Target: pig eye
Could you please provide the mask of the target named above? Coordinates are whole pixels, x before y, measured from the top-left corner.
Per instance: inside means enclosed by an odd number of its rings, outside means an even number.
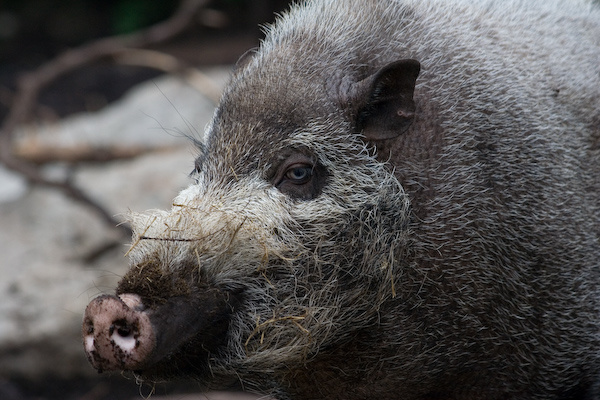
[[[302,165],[295,165],[290,168],[286,171],[285,176],[291,183],[299,185],[304,184],[310,180],[312,176],[313,172],[313,166],[309,165],[305,165],[301,164]]]
[[[328,175],[326,169],[319,164],[314,162],[313,158],[303,154],[297,153],[288,157],[286,161],[280,164],[271,181],[278,190],[292,198],[303,200],[308,200],[316,198],[321,192]]]

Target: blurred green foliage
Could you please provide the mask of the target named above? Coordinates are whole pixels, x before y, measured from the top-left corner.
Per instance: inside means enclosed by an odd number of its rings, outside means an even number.
[[[0,74],[12,65],[17,64],[21,67],[36,65],[70,47],[74,47],[101,37],[130,33],[166,19],[173,14],[181,0],[0,0]],[[233,31],[245,30],[253,35],[259,35],[258,25],[269,20],[274,13],[283,10],[290,0],[213,0],[208,3],[208,7],[221,13],[226,24],[204,26],[205,32],[222,33]]]
[[[159,1],[137,0],[121,0],[114,3],[111,17],[113,34],[119,34],[130,33],[160,21],[165,19],[173,13],[177,5],[177,1]]]

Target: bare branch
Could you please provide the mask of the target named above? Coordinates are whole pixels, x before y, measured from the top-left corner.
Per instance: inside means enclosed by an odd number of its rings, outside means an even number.
[[[110,226],[117,226],[129,235],[131,232],[130,228],[118,222],[108,213],[106,209],[96,202],[82,190],[76,187],[68,180],[58,181],[48,179],[37,169],[36,165],[23,159],[13,151],[13,134],[16,127],[25,122],[31,117],[32,111],[36,106],[41,90],[61,76],[76,69],[110,56],[116,56],[125,53],[128,49],[141,48],[160,43],[168,40],[181,33],[192,25],[200,9],[206,4],[208,0],[183,0],[177,11],[167,20],[141,31],[132,34],[105,38],[77,48],[69,50],[43,65],[33,72],[24,73],[17,81],[17,87],[10,110],[0,129],[0,160],[6,167],[19,173],[31,183],[54,188],[59,190],[71,198],[90,207]]]
[[[56,162],[65,162],[70,164],[89,163],[100,163],[118,160],[125,160],[132,159],[147,154],[155,152],[164,152],[174,150],[173,146],[138,147],[134,146],[120,147],[122,146],[108,146],[96,147],[79,145],[69,146],[51,146],[35,144],[35,145],[27,144],[29,145],[18,145],[14,148],[13,153],[22,160],[37,165],[41,165]]]
[[[213,80],[197,69],[189,66],[174,56],[161,52],[153,50],[141,50],[130,50],[122,54],[115,57],[116,62],[122,64],[148,67],[177,75],[182,79],[191,87],[198,91],[215,104],[217,104],[221,95],[221,89],[215,84]]]

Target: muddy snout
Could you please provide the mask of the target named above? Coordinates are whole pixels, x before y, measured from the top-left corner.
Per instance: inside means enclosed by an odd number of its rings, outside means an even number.
[[[125,294],[118,297],[114,296],[104,295],[95,299],[87,306],[83,321],[82,332],[84,349],[89,361],[99,372],[117,370],[135,370],[140,368],[152,352],[156,344],[155,333],[148,315],[144,311],[144,307],[139,296]]]
[[[179,370],[183,374],[188,366],[203,364],[207,362],[210,352],[225,344],[230,316],[238,302],[234,295],[213,289],[205,289],[183,296],[166,297],[147,304],[136,294],[126,293],[115,296],[111,295],[102,295],[91,301],[87,307],[83,319],[82,332],[84,349],[90,363],[100,372],[108,371],[127,370],[150,376],[161,371],[164,363],[168,364],[170,370]],[[178,359],[182,359],[181,366],[175,365]],[[195,360],[192,364],[184,360]]]

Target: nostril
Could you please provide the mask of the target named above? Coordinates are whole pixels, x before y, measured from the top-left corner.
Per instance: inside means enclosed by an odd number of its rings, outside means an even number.
[[[115,333],[121,337],[126,338],[132,335],[134,330],[133,326],[125,319],[121,319],[113,322],[109,329],[109,333],[111,336]]]
[[[109,329],[109,334],[112,342],[122,350],[120,351],[131,352],[137,346],[136,333],[137,331],[135,326],[132,322],[122,319],[113,322]]]
[[[121,327],[117,327],[117,334],[125,338],[131,335],[132,331],[133,330],[129,327],[127,326],[123,326]]]
[[[84,322],[84,328],[88,335],[90,335],[94,333],[94,323],[90,319],[86,319]]]

